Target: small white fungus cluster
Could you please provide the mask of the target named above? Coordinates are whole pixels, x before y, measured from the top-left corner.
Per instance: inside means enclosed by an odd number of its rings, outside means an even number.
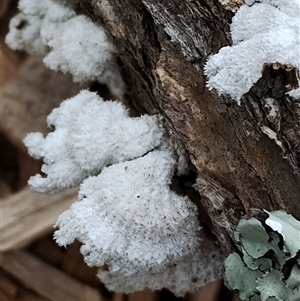
[[[208,87],[216,89],[219,94],[228,94],[238,101],[241,99],[242,95],[249,91],[252,86],[261,76],[265,64],[279,63],[283,65],[291,65],[300,71],[300,59],[299,55],[300,43],[300,25],[299,20],[300,0],[260,0],[258,4],[253,1],[245,1],[253,6],[244,5],[239,9],[233,18],[231,26],[231,30],[233,45],[223,48],[216,54],[211,56],[207,62],[205,68],[205,73],[208,77]],[[293,90],[289,94],[297,98],[300,97],[300,88]]]
[[[44,160],[42,168],[45,176],[37,175],[31,178],[29,182],[35,190],[43,192],[52,192],[81,184],[78,199],[70,208],[59,216],[56,225],[59,229],[55,233],[55,238],[59,245],[67,246],[76,239],[82,243],[81,250],[87,265],[100,267],[98,275],[110,290],[132,292],[145,288],[160,289],[166,287],[178,295],[183,295],[221,277],[222,267],[222,255],[211,239],[205,236],[199,225],[196,207],[187,196],[180,196],[170,189],[171,182],[178,165],[178,159],[170,142],[166,140],[160,117],[146,115],[134,118],[129,117],[127,110],[119,103],[103,100],[93,92],[83,91],[76,96],[65,101],[48,116],[48,124],[56,128],[44,138],[41,133],[30,133],[24,140],[31,155]]]
[[[48,125],[54,127],[55,131],[48,134],[45,139],[41,133],[30,133],[24,140],[30,155],[38,159],[42,158],[44,162],[41,170],[46,176],[37,175],[30,178],[29,183],[34,189],[40,192],[54,192],[79,185],[84,179],[91,175],[98,175],[103,167],[139,157],[147,153],[161,144],[163,135],[162,128],[159,122],[159,117],[146,115],[135,118],[130,118],[126,109],[119,102],[104,101],[95,93],[83,90],[76,96],[63,102],[59,108],[54,109],[47,119]]]
[[[83,15],[76,15],[74,10],[71,5],[64,4],[56,0],[20,0],[19,7],[21,12],[11,20],[10,27],[10,31],[6,38],[6,42],[13,50],[24,50],[34,55],[43,56],[45,65],[53,70],[73,74],[74,81],[83,83],[97,80],[108,85],[114,94],[121,97],[123,95],[125,88],[119,69],[116,63],[116,50],[113,44],[109,41],[104,29]]]

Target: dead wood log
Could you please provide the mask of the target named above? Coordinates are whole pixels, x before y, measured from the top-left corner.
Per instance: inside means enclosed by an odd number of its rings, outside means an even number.
[[[104,26],[119,50],[118,60],[128,87],[126,102],[135,114],[148,113],[161,113],[166,119],[169,132],[185,150],[197,175],[193,185],[200,211],[200,218],[207,224],[218,239],[223,250],[227,253],[232,249],[232,230],[242,216],[252,216],[264,210],[284,209],[300,220],[299,149],[299,103],[290,101],[284,90],[286,77],[281,74],[283,71],[266,70],[261,79],[243,99],[241,106],[227,97],[219,97],[205,87],[206,79],[203,74],[204,63],[209,55],[216,52],[223,46],[230,44],[229,26],[233,14],[225,10],[217,0],[172,0],[109,0],[83,0],[79,5],[83,12]],[[281,127],[273,128],[283,145],[282,149],[261,130],[263,126],[273,127],[267,121],[267,117],[260,103],[262,97],[272,97],[278,100],[277,108],[281,115]]]

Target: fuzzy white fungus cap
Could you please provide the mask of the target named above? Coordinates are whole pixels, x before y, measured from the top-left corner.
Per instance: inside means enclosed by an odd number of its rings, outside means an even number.
[[[204,285],[205,281],[214,281],[220,277],[221,267],[221,256],[209,240],[202,247],[201,240],[204,236],[200,228],[197,216],[197,208],[187,197],[179,196],[169,188],[175,170],[176,162],[169,151],[153,151],[142,157],[131,161],[117,164],[104,168],[99,176],[86,179],[80,187],[78,202],[74,203],[71,208],[59,216],[56,225],[60,229],[55,232],[55,238],[58,244],[66,246],[76,239],[82,243],[81,251],[87,264],[91,266],[107,266],[109,271],[99,271],[99,278],[112,290],[129,292],[148,287],[153,289],[167,287],[179,295],[183,294],[187,291]]]
[[[53,70],[65,73],[70,72],[73,76],[74,81],[79,82],[84,82],[101,78],[102,83],[114,86],[113,92],[117,95],[122,95],[124,87],[117,65],[112,63],[115,59],[116,48],[108,41],[108,37],[103,29],[89,20],[86,16],[81,15],[73,18],[61,24],[57,29],[48,43],[50,50],[49,54],[43,59],[46,66]]]
[[[39,17],[35,16],[27,15],[23,13],[20,13],[14,17],[11,21],[9,25],[9,33],[6,37],[5,41],[11,49],[16,50],[23,50],[33,55],[44,56],[47,52],[47,48],[42,42],[40,35],[40,30],[42,25],[42,21]]]
[[[18,14],[11,20],[9,28],[10,29],[5,41],[14,50],[24,50],[34,55],[44,56],[49,52],[47,43],[49,39],[53,34],[59,25],[58,24],[76,16],[75,12],[70,8],[54,0],[45,0],[41,1],[37,0],[20,0],[19,5],[20,13]]]
[[[152,290],[158,290],[165,288],[169,290],[179,297],[183,297],[186,292],[193,292],[209,283],[210,283],[222,278],[223,268],[223,262],[224,258],[219,249],[210,238],[205,235],[203,231],[201,231],[200,236],[203,240],[201,245],[193,252],[188,255],[181,257],[177,261],[170,263],[158,272],[151,271],[134,273],[125,276],[120,274],[99,269],[98,276],[108,289],[112,291],[130,293],[148,288]]]
[[[103,28],[91,21],[88,17],[81,15],[77,16],[71,5],[54,0],[20,0],[19,7],[22,12],[11,20],[9,33],[6,38],[6,42],[13,50],[23,50],[35,55],[44,56],[44,62],[46,66],[53,70],[73,74],[74,81],[82,83],[97,80],[108,85],[112,92],[117,96],[122,97],[125,90],[125,86],[121,76],[120,71],[116,63],[116,49],[109,40]]]
[[[208,77],[208,86],[210,89],[215,88],[219,94],[228,94],[237,101],[241,100],[242,95],[249,91],[252,86],[261,76],[264,64],[279,63],[283,65],[291,65],[300,70],[300,27],[299,18],[300,4],[299,0],[293,0],[289,1],[281,0],[262,0],[263,3],[255,3],[250,7],[246,5],[241,7],[233,18],[231,26],[231,30],[233,46],[224,47],[216,54],[211,56],[207,62],[205,68],[205,73]],[[295,97],[300,97],[300,88],[289,93]]]
[[[163,131],[159,117],[146,115],[135,118],[129,117],[128,112],[119,102],[105,101],[94,93],[84,90],[76,96],[63,102],[59,108],[54,109],[47,119],[48,125],[56,127],[54,131],[50,133],[44,138],[41,133],[30,133],[24,140],[30,155],[36,158],[42,158],[44,162],[41,170],[46,176],[37,175],[30,178],[29,183],[34,189],[40,192],[53,192],[78,185],[90,175],[98,175],[104,166],[133,159],[143,155],[161,144],[163,135]]]

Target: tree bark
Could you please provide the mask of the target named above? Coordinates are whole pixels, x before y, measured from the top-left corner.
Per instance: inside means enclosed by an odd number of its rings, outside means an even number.
[[[276,70],[266,67],[262,77],[244,97],[240,106],[228,97],[219,97],[214,91],[210,91],[205,87],[206,79],[203,74],[204,65],[209,55],[215,53],[222,47],[230,44],[229,24],[233,15],[230,11],[226,11],[217,0],[86,0],[80,1],[79,9],[104,26],[119,51],[118,61],[128,88],[125,101],[134,114],[149,114],[160,113],[165,117],[167,128],[176,141],[185,151],[191,163],[190,181],[194,180],[191,186],[197,193],[193,194],[200,211],[200,219],[208,225],[217,238],[223,251],[227,254],[232,248],[232,231],[240,218],[260,215],[262,209],[270,210],[284,209],[300,220],[300,201],[299,176],[300,148],[299,144],[300,104],[286,96],[285,85],[295,81],[295,71],[288,73],[282,69]],[[279,114],[275,119],[270,117],[264,103],[265,98],[270,98]],[[272,138],[275,132],[278,138]]]

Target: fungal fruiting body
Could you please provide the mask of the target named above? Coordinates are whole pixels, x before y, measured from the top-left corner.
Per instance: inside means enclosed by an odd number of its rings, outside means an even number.
[[[105,101],[94,93],[84,90],[76,96],[63,102],[59,108],[54,109],[47,119],[48,125],[55,127],[55,131],[49,134],[45,138],[39,133],[31,133],[25,138],[24,142],[28,149],[30,155],[36,158],[42,158],[44,162],[41,170],[46,176],[36,175],[29,180],[29,184],[36,190],[40,192],[53,192],[78,185],[90,175],[97,175],[105,166],[139,157],[150,151],[161,144],[163,134],[162,126],[159,122],[159,116],[152,116],[146,115],[135,118],[130,118],[124,106],[117,102]],[[97,142],[91,144],[91,140]]]
[[[103,28],[83,15],[76,15],[75,11],[70,1],[62,2],[55,0],[20,0],[19,5],[21,12],[11,20],[9,33],[6,37],[6,42],[13,50],[25,50],[31,54],[44,57],[44,62],[46,66],[53,70],[72,74],[74,81],[81,83],[93,81],[98,81],[107,85],[116,96],[121,97],[125,90],[125,85],[122,79],[119,68],[116,62],[116,48],[109,40]]]
[[[29,181],[30,186],[38,192],[51,193],[72,187],[79,187],[78,201],[57,218],[55,238],[59,245],[66,246],[76,239],[82,243],[81,251],[87,264],[99,267],[98,276],[108,288],[115,291],[132,292],[146,288],[157,289],[166,288],[181,296],[221,277],[222,269],[222,255],[211,237],[207,235],[200,225],[196,206],[187,196],[179,195],[170,188],[175,172],[181,174],[186,168],[186,161],[177,151],[171,139],[167,136],[163,126],[162,117],[145,115],[133,118],[129,116],[127,109],[121,103],[104,100],[95,93],[83,90],[76,96],[65,101],[48,116],[47,123],[55,129],[45,137],[40,133],[30,133],[24,140],[30,155],[43,160],[42,173],[31,177]],[[81,83],[97,81],[107,84],[113,94],[122,99],[125,90],[125,86],[115,59],[116,49],[111,43],[102,28],[85,16],[75,14],[74,1],[43,0],[20,0],[19,7],[21,11],[11,22],[6,42],[14,49],[23,49],[32,54],[44,57],[44,63],[51,69],[73,74],[73,80]]]
[[[231,33],[233,45],[221,48],[219,52],[209,57],[205,67],[205,73],[208,77],[207,85],[211,89],[215,88],[219,94],[228,94],[234,99],[239,102],[241,98],[258,80],[261,76],[265,64],[272,64],[279,63],[283,66],[292,66],[299,71],[300,67],[299,51],[300,47],[300,27],[299,20],[300,2],[296,0],[287,1],[283,0],[261,0],[251,4],[241,6],[233,18],[231,26]],[[287,92],[298,99],[300,96],[300,88]]]
[[[129,117],[127,110],[120,103],[103,100],[94,93],[84,90],[74,97],[65,101],[48,116],[48,124],[55,127],[54,131],[48,134],[45,138],[39,133],[30,133],[24,141],[31,155],[44,161],[42,168],[44,175],[36,175],[30,179],[29,184],[36,190],[42,192],[53,192],[80,185],[78,201],[57,218],[55,238],[59,245],[66,246],[76,239],[82,243],[81,250],[87,265],[100,267],[98,277],[113,291],[133,292],[147,287],[153,289],[167,288],[181,296],[219,278],[222,272],[222,255],[213,241],[201,228],[196,207],[187,196],[181,196],[172,191],[170,187],[174,174],[178,168],[178,157],[171,141],[167,139],[162,123],[162,118],[158,116]]]

